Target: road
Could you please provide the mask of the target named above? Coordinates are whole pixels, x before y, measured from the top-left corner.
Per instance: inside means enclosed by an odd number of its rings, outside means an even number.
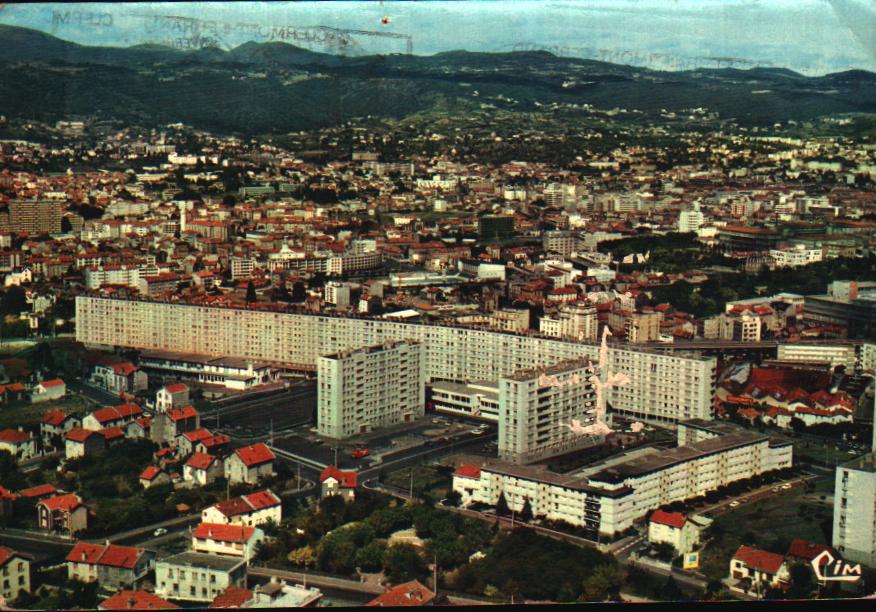
[[[67,387],[71,390],[91,400],[101,406],[114,406],[122,402],[119,397],[105,390],[86,383],[80,380],[72,380],[67,383]]]
[[[316,404],[316,388],[314,384],[306,384],[271,394],[214,404],[214,408],[203,411],[201,415],[203,426],[237,437],[264,438],[269,432],[272,420],[274,432],[311,422]]]

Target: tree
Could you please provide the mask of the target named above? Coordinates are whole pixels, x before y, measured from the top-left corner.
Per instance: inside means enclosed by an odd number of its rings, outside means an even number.
[[[248,304],[257,302],[257,296],[255,288],[253,281],[249,281],[246,291],[246,303]]]
[[[791,587],[788,592],[788,595],[793,598],[804,598],[810,596],[813,589],[812,570],[808,565],[800,564],[793,564],[790,569]]]
[[[510,513],[510,509],[508,505],[507,500],[504,495],[504,492],[500,492],[500,495],[497,501],[496,508],[496,514],[499,516],[508,516]]]
[[[520,520],[527,523],[534,518],[532,509],[530,501],[528,497],[526,497],[522,508],[520,512]]]
[[[409,544],[396,544],[386,550],[384,565],[387,576],[392,584],[399,584],[416,579],[422,581],[428,576],[428,566],[415,547]]]
[[[670,574],[660,593],[660,599],[664,601],[678,601],[684,598],[684,594],[674,579]]]
[[[387,547],[385,540],[373,540],[362,548],[356,554],[356,563],[363,571],[372,572],[376,572],[381,570],[384,564],[384,560]]]
[[[287,557],[288,561],[294,565],[304,567],[314,567],[317,561],[316,554],[311,546],[305,546],[291,551]]]
[[[583,583],[583,597],[584,601],[599,602],[604,601],[614,594],[618,592],[624,580],[624,572],[616,565],[609,565],[607,564],[596,567],[591,575],[586,578]]]

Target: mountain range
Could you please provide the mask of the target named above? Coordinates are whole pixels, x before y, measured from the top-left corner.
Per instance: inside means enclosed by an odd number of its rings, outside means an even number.
[[[181,122],[208,130],[243,133],[287,132],[329,126],[359,115],[400,119],[422,112],[459,113],[494,107],[513,112],[533,112],[553,103],[587,105],[601,109],[623,108],[641,111],[647,117],[657,117],[661,112],[703,108],[746,125],[761,125],[847,113],[876,113],[876,74],[859,69],[812,78],[778,68],[714,69],[668,72],[582,59],[558,57],[544,51],[498,53],[446,52],[430,56],[398,55],[347,56],[316,52],[281,42],[247,43],[228,51],[213,47],[188,51],[152,44],[123,47],[81,46],[36,30],[0,24],[0,114],[10,117],[49,121],[79,116],[121,120],[145,126]]]

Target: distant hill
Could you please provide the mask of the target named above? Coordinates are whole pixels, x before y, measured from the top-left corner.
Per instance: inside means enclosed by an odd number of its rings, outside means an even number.
[[[180,121],[209,130],[249,133],[282,132],[327,126],[358,116],[401,118],[425,112],[456,113],[491,105],[511,111],[530,112],[551,103],[634,109],[655,117],[662,111],[705,108],[745,124],[768,124],[791,119],[804,120],[834,113],[876,113],[876,74],[857,70],[810,78],[782,68],[700,69],[683,72],[665,72],[583,59],[557,57],[545,51],[490,53],[454,51],[427,56],[391,55],[349,57],[316,52],[280,42],[246,43],[230,51],[214,48],[186,51],[152,44],[121,48],[78,45],[34,30],[0,24],[0,115],[51,121],[75,114],[120,119],[145,126]]]

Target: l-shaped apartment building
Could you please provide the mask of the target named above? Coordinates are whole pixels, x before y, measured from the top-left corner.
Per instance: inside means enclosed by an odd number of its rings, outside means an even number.
[[[292,368],[315,371],[320,356],[396,341],[409,340],[423,344],[423,382],[492,380],[536,367],[548,367],[570,359],[598,359],[598,345],[462,327],[399,322],[384,319],[275,312],[215,306],[84,296],[76,297],[76,340],[90,346],[119,346],[274,362]],[[716,381],[716,359],[687,352],[683,355],[642,349],[609,347],[608,369],[628,375],[630,383],[610,389],[607,396],[614,413],[658,423],[673,423],[694,418],[713,418]]]

